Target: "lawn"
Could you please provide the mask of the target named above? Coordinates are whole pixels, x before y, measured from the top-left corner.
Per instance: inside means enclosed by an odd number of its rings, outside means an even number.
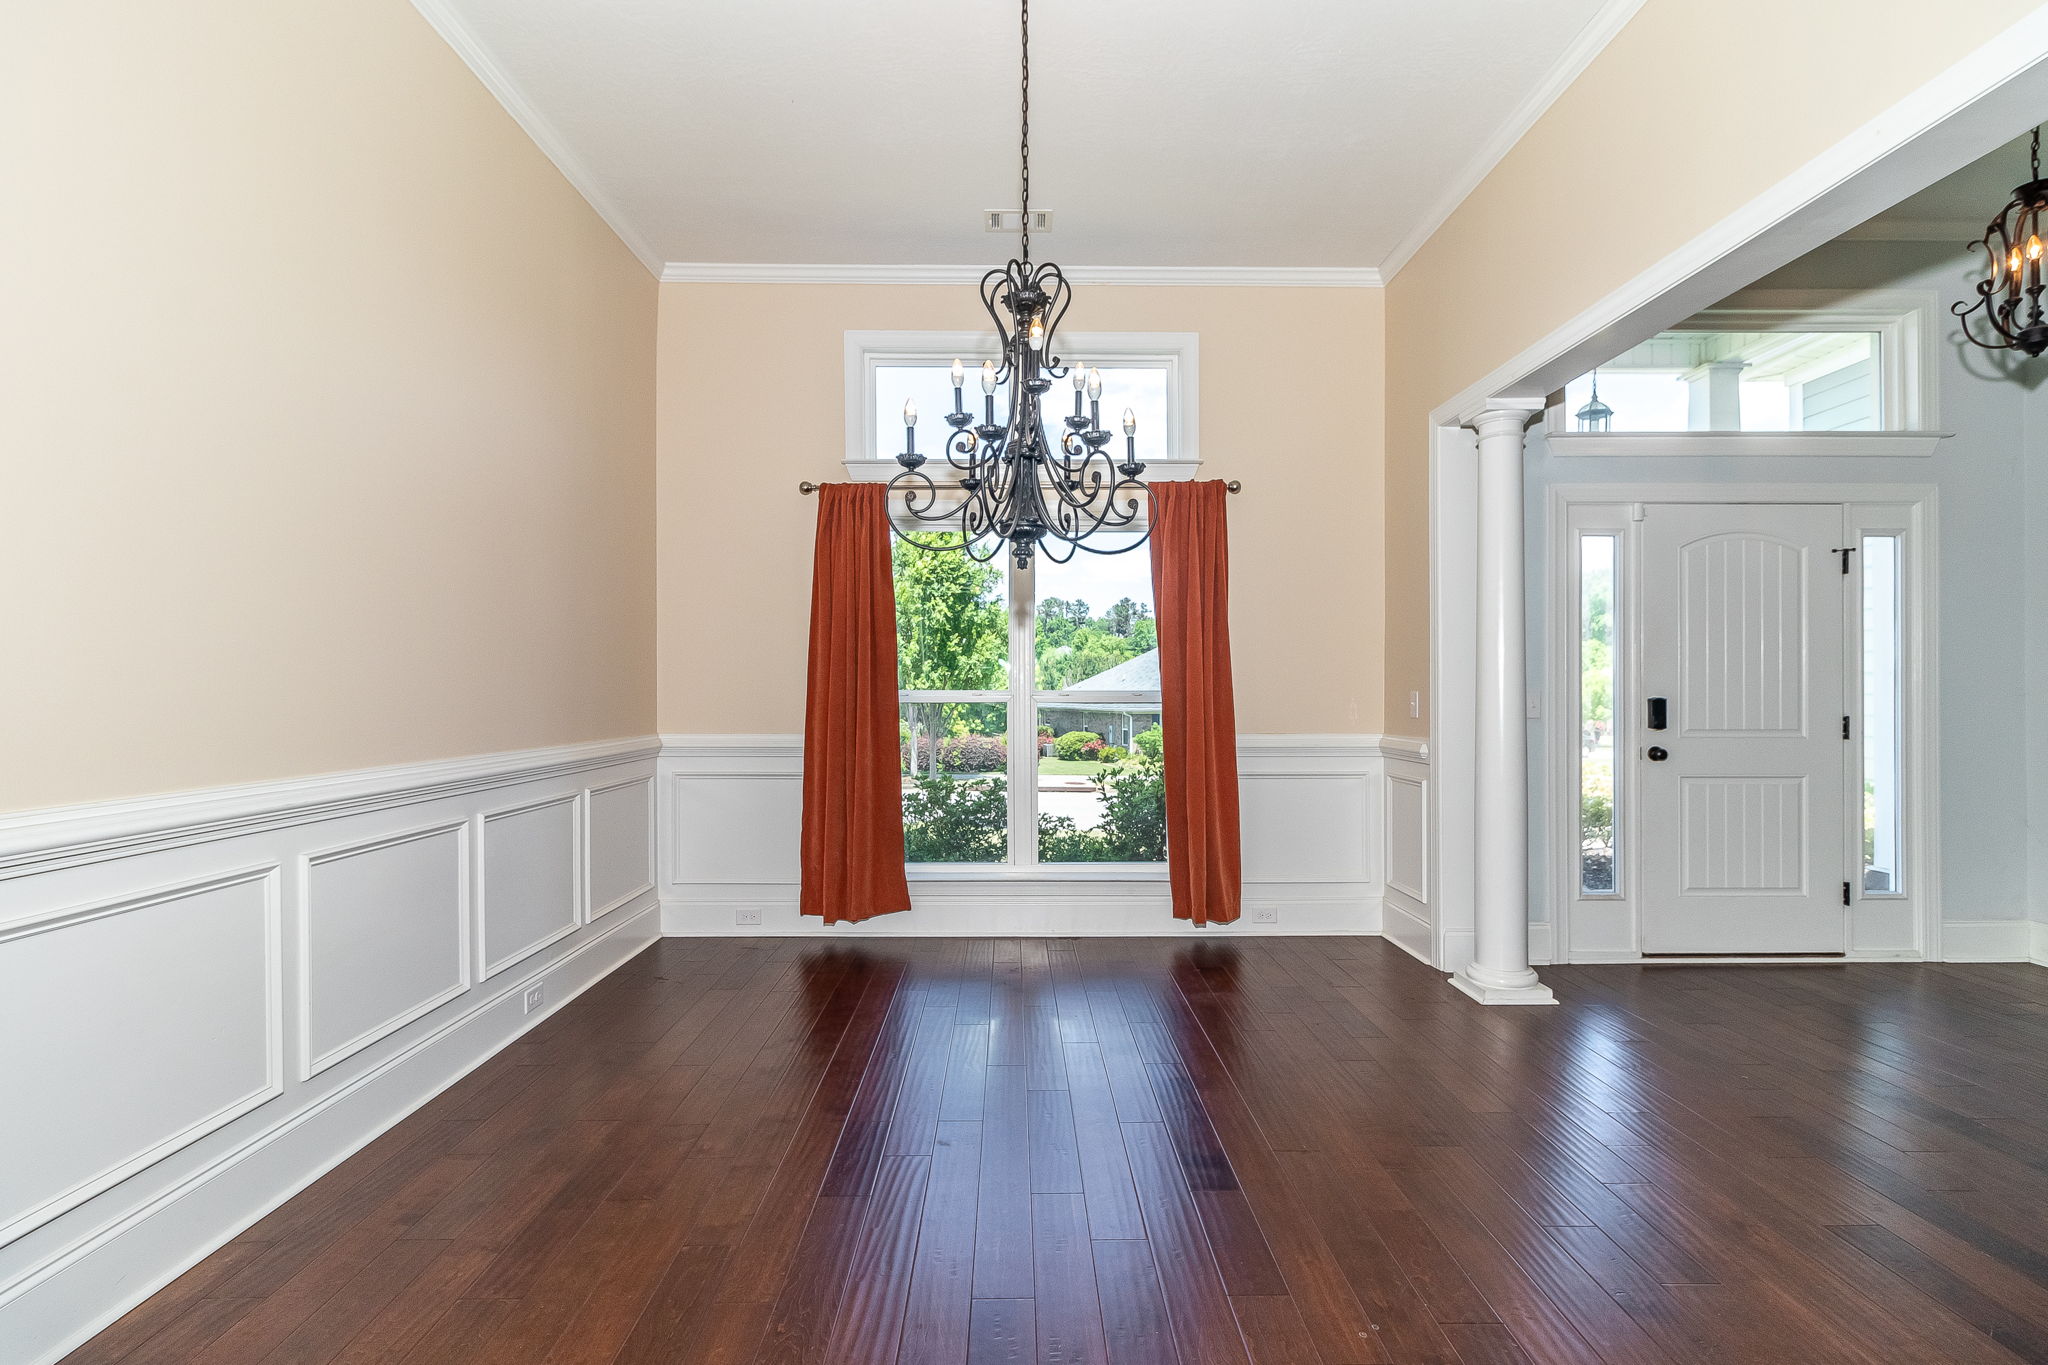
[[[1109,765],[1094,761],[1076,760],[1067,760],[1045,755],[1039,759],[1038,770],[1041,776],[1084,776],[1092,779],[1100,776]]]

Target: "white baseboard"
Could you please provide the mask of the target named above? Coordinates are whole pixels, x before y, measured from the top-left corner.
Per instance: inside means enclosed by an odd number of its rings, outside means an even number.
[[[36,1124],[0,1126],[0,1335],[8,1362],[41,1363],[62,1356],[653,941],[659,932],[652,857],[653,740],[542,750],[15,815],[0,820],[0,1094]],[[523,995],[537,983],[546,1003],[528,1015]]]
[[[799,914],[794,899],[777,896],[666,898],[662,903],[662,932],[673,937],[731,937],[737,935],[773,937],[1199,937],[1376,935],[1382,932],[1381,906],[1376,902],[1349,900],[1308,901],[1259,898],[1248,887],[1240,920],[1230,924],[1198,927],[1172,917],[1170,898],[1149,891],[1066,896],[1028,895],[949,896],[935,902],[913,889],[913,910],[879,916],[858,924],[827,925]],[[1259,918],[1262,912],[1276,916],[1271,922]]]
[[[2028,921],[2027,920],[1966,921],[1946,920],[1941,924],[1941,960],[1949,962],[2024,962],[2030,960],[2033,944],[2032,933],[2039,928]]]
[[[2029,924],[2029,961],[2037,965],[2048,966],[2048,923],[2032,920]]]
[[[1368,735],[1247,735],[1239,749],[1245,879],[1243,917],[1233,925],[1198,929],[1172,918],[1163,867],[1127,877],[1098,867],[1035,870],[963,869],[956,877],[921,868],[912,875],[912,909],[852,925],[828,926],[797,914],[797,846],[801,815],[801,739],[800,735],[667,735],[662,744],[659,790],[663,930],[670,935],[1117,936],[1378,934],[1383,930],[1383,903],[1399,895],[1409,916],[1427,916],[1425,748],[1416,740]],[[1397,788],[1389,783],[1390,767],[1402,776]]]

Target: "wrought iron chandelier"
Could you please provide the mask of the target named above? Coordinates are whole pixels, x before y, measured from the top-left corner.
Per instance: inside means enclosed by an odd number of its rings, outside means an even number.
[[[1979,347],[1992,350],[2017,350],[2032,358],[2048,349],[2048,319],[2044,319],[2044,254],[2048,254],[2048,227],[2042,216],[2048,209],[2048,182],[2042,179],[2040,163],[2040,128],[2032,133],[2029,181],[2016,188],[2010,201],[1992,220],[1980,242],[1971,243],[1972,250],[1981,245],[1990,257],[1988,275],[1977,283],[1975,301],[1954,303],[1951,310],[1961,319],[1964,337]],[[1992,337],[1987,340],[1977,335],[1970,319],[1979,312]]]
[[[950,430],[942,442],[944,484],[927,473],[928,457],[916,450],[917,411],[914,402],[905,403],[905,450],[895,458],[904,470],[889,481],[891,498],[901,495],[904,517],[891,519],[898,537],[924,550],[963,552],[979,561],[991,560],[1006,543],[1021,569],[1041,550],[1054,562],[1067,562],[1079,549],[1103,554],[1124,553],[1144,543],[1145,534],[1118,538],[1119,544],[1088,543],[1096,531],[1132,529],[1140,520],[1144,465],[1136,456],[1134,412],[1126,408],[1121,422],[1126,444],[1120,461],[1107,451],[1112,437],[1100,422],[1101,373],[1059,356],[1056,333],[1071,301],[1071,288],[1058,265],[1031,260],[1029,2],[1021,0],[1020,158],[1023,219],[1020,257],[984,275],[979,286],[980,298],[995,327],[1001,359],[982,365],[983,419],[976,425],[963,400],[965,368],[958,359],[952,364],[953,410],[944,417]],[[1072,381],[1075,410],[1060,421],[1057,441],[1048,432],[1045,397],[1060,378]],[[929,540],[917,522],[953,533],[943,540]]]

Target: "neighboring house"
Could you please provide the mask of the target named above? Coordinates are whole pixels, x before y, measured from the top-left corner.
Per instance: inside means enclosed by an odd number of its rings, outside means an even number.
[[[1050,704],[1040,708],[1040,723],[1051,727],[1056,735],[1078,730],[1096,733],[1108,744],[1130,748],[1134,735],[1160,722],[1160,704],[1155,700],[1123,700],[1128,694],[1146,693],[1156,697],[1160,688],[1159,651],[1155,648],[1098,674],[1076,681],[1061,691],[1062,698],[1073,698],[1077,694],[1103,694],[1102,701],[1083,700],[1076,704]]]

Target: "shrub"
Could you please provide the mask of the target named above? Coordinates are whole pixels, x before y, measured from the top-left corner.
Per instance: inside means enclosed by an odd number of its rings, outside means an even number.
[[[951,773],[1004,772],[1007,766],[1007,740],[1002,736],[961,735],[941,737],[938,741],[939,766],[942,772]],[[920,734],[913,754],[907,740],[904,746],[904,763],[906,772],[930,773],[932,736]]]
[[[939,750],[942,769],[948,772],[963,773],[1004,772],[1007,766],[1007,743],[1003,737],[979,735],[952,736],[941,740]]]
[[[1129,751],[1121,746],[1109,745],[1104,745],[1098,755],[1099,761],[1107,765],[1117,765],[1129,757]]]
[[[1044,862],[1156,862],[1165,860],[1165,810],[1163,768],[1139,756],[1102,777],[1103,818],[1094,830],[1080,830],[1071,818],[1041,815],[1039,825],[1039,857]]]
[[[1163,761],[1163,729],[1159,724],[1156,724],[1134,736],[1134,746],[1138,753],[1155,762]]]
[[[907,862],[1000,862],[1006,855],[1008,810],[1006,780],[996,778],[961,782],[946,777],[914,779],[911,789],[904,793],[905,857]]]
[[[1091,737],[1080,746],[1079,754],[1080,758],[1086,761],[1100,761],[1100,757],[1104,750],[1104,746],[1100,737]]]
[[[1084,746],[1092,742],[1099,747],[1101,738],[1091,732],[1073,731],[1059,736],[1054,741],[1054,751],[1061,760],[1078,761],[1082,759]]]
[[[1053,727],[1048,724],[1041,724],[1037,729],[1038,736],[1042,739],[1050,739],[1054,737],[1054,732]]]

